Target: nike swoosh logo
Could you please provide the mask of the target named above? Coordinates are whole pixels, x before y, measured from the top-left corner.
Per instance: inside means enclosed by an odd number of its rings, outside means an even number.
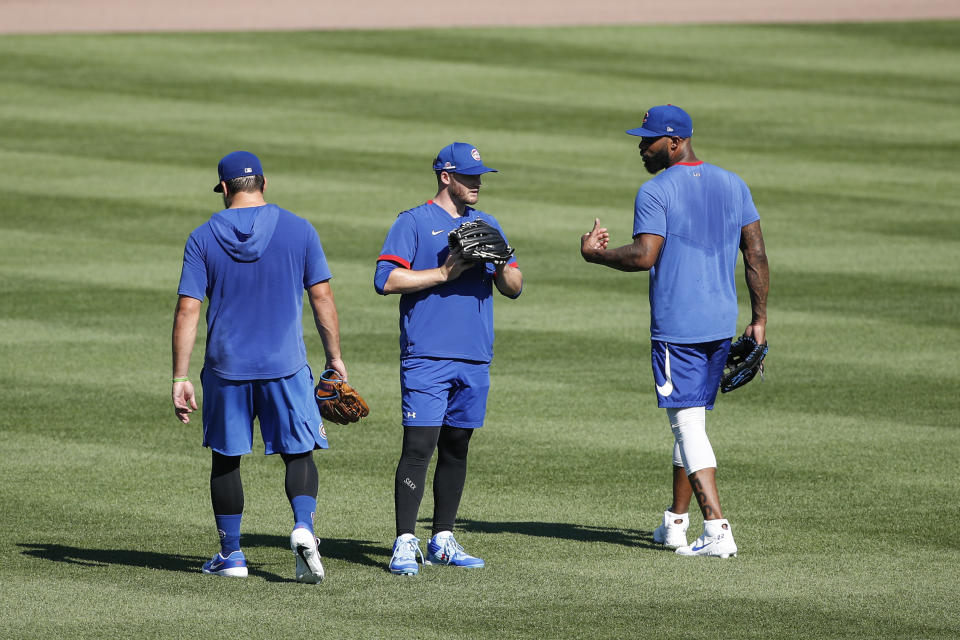
[[[665,364],[664,368],[666,380],[664,385],[656,385],[656,389],[659,395],[666,397],[672,393],[674,387],[671,378],[670,366],[669,349],[667,345],[664,345],[665,349]]]
[[[437,231],[433,229],[432,234],[434,236],[438,235],[445,232],[442,230]]]

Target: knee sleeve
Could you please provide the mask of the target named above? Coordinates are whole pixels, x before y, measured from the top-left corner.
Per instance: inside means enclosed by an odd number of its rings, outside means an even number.
[[[667,412],[675,438],[674,457],[676,465],[678,452],[685,472],[690,475],[702,469],[717,466],[716,460],[712,447],[705,430],[705,407],[692,407],[690,408],[668,408]]]

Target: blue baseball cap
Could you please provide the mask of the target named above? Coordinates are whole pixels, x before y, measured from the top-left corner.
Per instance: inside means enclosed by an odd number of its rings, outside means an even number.
[[[641,127],[630,129],[625,132],[631,135],[646,137],[673,136],[684,138],[691,138],[693,131],[692,119],[684,110],[676,106],[668,104],[650,108],[644,115]]]
[[[441,149],[433,163],[433,170],[468,175],[478,175],[490,172],[497,172],[497,170],[483,165],[478,149],[467,143],[455,142]]]
[[[263,175],[263,170],[259,159],[252,153],[245,151],[234,151],[223,157],[218,164],[218,175],[220,181],[226,181],[240,177],[258,175]],[[216,192],[222,192],[222,186],[219,181],[213,190]]]

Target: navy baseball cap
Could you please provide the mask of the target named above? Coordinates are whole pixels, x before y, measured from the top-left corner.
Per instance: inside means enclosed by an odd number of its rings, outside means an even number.
[[[434,171],[446,171],[466,175],[478,175],[490,172],[497,172],[497,170],[483,165],[478,149],[467,143],[455,142],[441,149],[434,161],[433,166]]]
[[[650,108],[644,115],[641,127],[630,129],[625,132],[631,135],[646,137],[674,136],[682,138],[691,138],[693,131],[692,119],[684,110],[676,106],[668,104]]]
[[[222,158],[218,165],[218,175],[220,181],[228,181],[235,178],[247,176],[259,175],[263,175],[262,167],[259,159],[252,153],[245,151],[234,151]],[[222,186],[219,181],[213,190],[216,192],[222,192]]]

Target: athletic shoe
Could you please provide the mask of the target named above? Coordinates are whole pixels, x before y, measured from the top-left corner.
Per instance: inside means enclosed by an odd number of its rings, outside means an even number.
[[[463,548],[455,539],[452,532],[447,531],[439,533],[432,537],[428,544],[428,554],[425,564],[437,564],[450,565],[471,568],[483,568],[485,564],[483,560],[466,553]]]
[[[389,569],[393,574],[402,575],[416,575],[419,571],[419,566],[417,560],[417,554],[423,560],[423,555],[419,547],[419,540],[411,534],[403,534],[397,538],[393,546],[393,552],[392,557],[389,563]]]
[[[728,524],[726,520],[713,521],[716,525],[709,527],[705,525],[704,533],[690,546],[684,546],[676,549],[677,554],[685,556],[705,556],[725,558],[736,557],[738,549]],[[727,528],[721,528],[725,524]]]
[[[663,521],[653,532],[653,539],[655,543],[661,544],[668,549],[674,549],[687,546],[686,532],[689,525],[689,519],[688,514],[676,514],[666,510],[663,515]],[[683,520],[680,524],[676,524],[676,520]]]
[[[228,577],[239,577],[244,578],[248,576],[247,564],[242,550],[237,550],[225,557],[218,553],[203,565],[202,570],[204,574]]]
[[[293,530],[290,537],[290,546],[296,557],[296,581],[303,583],[316,584],[321,582],[324,578],[324,570],[318,548],[319,541],[309,529],[302,527],[298,527]]]

